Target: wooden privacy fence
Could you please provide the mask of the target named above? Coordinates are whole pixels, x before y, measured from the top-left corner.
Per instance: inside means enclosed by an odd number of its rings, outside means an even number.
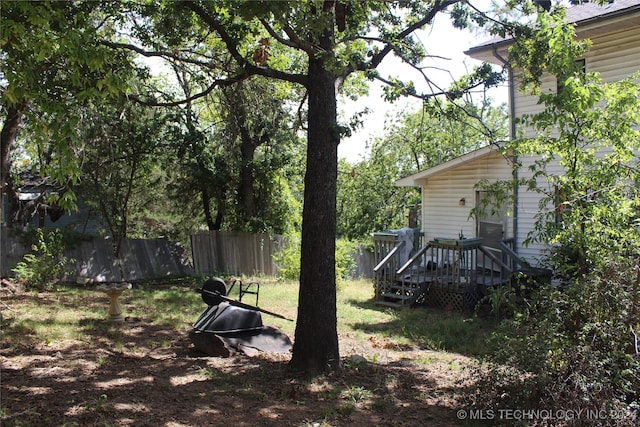
[[[29,248],[24,245],[18,238],[11,235],[10,230],[6,227],[2,226],[0,229],[0,277],[10,277],[15,275],[12,271],[22,259],[24,255],[28,252]]]
[[[224,231],[198,232],[191,236],[191,246],[193,265],[190,264],[183,248],[176,243],[160,239],[124,239],[121,246],[121,256],[118,260],[113,254],[112,239],[97,237],[82,242],[65,252],[66,257],[77,260],[67,280],[74,281],[86,278],[98,282],[134,281],[149,280],[197,275],[201,276],[224,273],[235,275],[259,275],[274,276],[278,274],[278,269],[274,261],[274,254],[286,247],[287,241],[283,236],[277,235]],[[0,277],[15,277],[13,270],[29,250],[5,227],[0,228]],[[361,247],[352,254],[357,267],[353,277],[372,277],[374,262],[373,253]]]
[[[272,256],[286,245],[286,240],[283,236],[264,233],[255,234],[246,232],[226,231],[204,231],[191,235],[191,244],[193,263],[196,274],[201,275],[217,274],[222,272],[237,275],[262,275],[273,276],[277,274],[277,267]]]
[[[373,278],[374,276],[373,271],[376,264],[375,259],[373,252],[365,248],[364,245],[359,245],[356,251],[352,253],[353,258],[356,265],[356,269],[353,274],[353,278]]]
[[[256,275],[277,276],[278,268],[274,261],[274,255],[286,247],[287,239],[281,235],[259,234],[244,232],[222,231],[203,231],[191,236],[192,257],[195,271],[198,275],[207,275],[223,273],[235,275]],[[353,278],[369,278],[373,277],[374,258],[371,252],[360,246],[352,255],[356,265]]]
[[[124,239],[121,246],[121,258],[114,258],[112,240],[104,237],[93,237],[92,239],[81,242],[64,253],[67,258],[76,260],[68,279],[70,281],[89,279],[96,282],[111,282],[149,280],[177,277],[184,277],[193,275],[193,269],[188,260],[183,248],[176,243],[161,239]],[[0,231],[0,259],[1,263],[0,274],[4,277],[16,276],[13,270],[30,248],[25,247],[18,238],[10,233],[9,229],[2,227]]]
[[[174,242],[162,239],[123,239],[120,250],[120,258],[114,258],[112,240],[100,237],[95,237],[90,241],[84,242],[67,252],[68,257],[76,259],[76,277],[88,278],[98,282],[154,280],[166,278],[193,276],[193,269],[188,260],[184,249]]]

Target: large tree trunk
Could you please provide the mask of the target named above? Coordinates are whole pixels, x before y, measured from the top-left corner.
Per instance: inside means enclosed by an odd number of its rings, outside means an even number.
[[[204,213],[206,222],[209,230],[210,231],[216,230],[215,226],[211,212],[211,198],[208,191],[206,186],[202,186],[201,191],[201,199]]]
[[[307,161],[305,181],[302,233],[302,246],[298,313],[291,366],[311,374],[331,370],[338,370],[341,366],[338,345],[336,303],[335,256],[336,218],[337,154],[339,139],[336,117],[336,75],[331,71],[326,69],[321,59],[312,58],[309,65],[308,105],[309,110]]]
[[[256,149],[258,145],[241,122],[240,126],[241,144],[240,143],[241,160],[239,178],[238,194],[243,207],[245,218],[245,226],[250,222],[252,218],[256,216],[256,208],[254,192],[254,172],[255,168],[253,163]]]
[[[4,217],[2,200],[5,193],[5,186],[8,181],[8,177],[10,166],[10,158],[11,150],[19,129],[22,117],[29,104],[28,100],[21,103],[7,108],[7,113],[0,135],[0,223]],[[9,216],[8,224],[11,225],[14,212],[9,211]],[[14,195],[13,191],[8,191],[9,198]],[[10,206],[16,205],[10,201]]]

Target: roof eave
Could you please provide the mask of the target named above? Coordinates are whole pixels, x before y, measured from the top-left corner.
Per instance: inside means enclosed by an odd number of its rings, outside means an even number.
[[[511,39],[500,39],[502,40],[490,41],[484,44],[472,47],[464,52],[464,54],[472,58],[486,62],[492,63],[498,65],[504,65],[504,62],[501,57],[505,55],[508,48],[514,41]],[[503,53],[500,55],[496,54],[499,52]]]
[[[495,38],[479,45],[470,48],[464,52],[466,55],[476,59],[500,65],[504,65],[500,57],[495,54],[499,51],[504,52],[513,42],[513,38]],[[637,4],[607,13],[603,13],[598,15],[572,21],[571,24],[576,25],[576,32],[579,37],[583,29],[587,30],[591,27],[599,25],[604,21],[609,21],[617,19],[622,19],[640,11],[640,4]]]
[[[435,174],[464,164],[482,158],[499,151],[494,145],[488,145],[445,162],[414,174],[400,179],[395,182],[395,185],[399,187],[420,187],[431,176]]]

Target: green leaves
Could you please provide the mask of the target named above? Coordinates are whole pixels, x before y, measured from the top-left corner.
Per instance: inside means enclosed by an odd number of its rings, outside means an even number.
[[[522,73],[520,77],[521,83],[521,89],[531,91],[535,94],[539,92],[540,79],[545,71],[558,76],[570,77],[580,73],[579,67],[575,60],[580,58],[589,47],[590,41],[576,41],[574,27],[567,23],[564,9],[557,9],[553,14],[539,13],[534,27],[529,29],[525,28],[519,29],[519,33],[515,37],[514,43],[509,50],[509,56],[513,63]]]
[[[473,71],[469,74],[461,77],[451,85],[447,92],[448,98],[453,101],[461,98],[467,94],[473,89],[483,85],[486,88],[496,87],[504,82],[505,78],[504,73],[494,71],[493,66],[488,63],[484,63],[480,66],[474,67]]]
[[[618,82],[604,83],[595,73],[581,77],[574,75],[568,77],[560,93],[540,96],[544,108],[540,113],[524,117],[522,123],[535,130],[536,137],[520,139],[514,142],[514,150],[520,155],[535,155],[539,158],[532,166],[527,188],[541,194],[540,209],[535,230],[528,240],[561,245],[552,259],[559,270],[567,274],[565,280],[584,274],[604,263],[615,261],[640,248],[640,230],[635,226],[640,212],[639,195],[636,183],[640,181],[640,171],[637,156],[640,145],[640,104],[638,76]]]
[[[402,97],[413,95],[417,93],[414,83],[411,81],[404,81],[397,78],[388,79],[390,84],[383,87],[384,99],[387,101],[395,101]]]
[[[31,252],[26,254],[13,271],[16,273],[17,279],[23,282],[30,288],[37,290],[43,290],[48,288],[65,279],[66,274],[72,270],[75,260],[67,258],[63,252],[65,248],[63,241],[63,235],[58,229],[45,234],[40,228],[35,233],[35,242],[31,248]]]
[[[4,78],[4,89],[0,96],[1,106],[28,105],[23,114],[29,119],[22,121],[26,126],[22,133],[29,136],[23,143],[31,146],[26,151],[39,155],[30,159],[33,167],[48,175],[62,186],[77,180],[79,164],[75,153],[79,143],[76,126],[85,106],[92,102],[98,104],[104,100],[117,98],[127,90],[127,83],[133,72],[126,55],[115,53],[100,43],[101,32],[110,30],[107,25],[102,26],[108,14],[119,11],[112,9],[112,3],[43,1],[39,2],[13,1],[2,5],[3,18],[0,41],[3,52],[3,59],[0,63],[0,73]],[[72,191],[68,190],[56,202],[68,209],[73,209],[74,200]],[[17,132],[17,125],[1,144],[12,144]],[[3,158],[3,174],[9,169],[8,158]],[[3,123],[10,128],[12,123]]]
[[[488,408],[504,405],[525,409],[546,408],[552,412],[556,409],[571,408],[575,412],[605,408],[608,414],[615,413],[617,417],[607,425],[633,425],[640,384],[640,364],[633,343],[637,339],[639,288],[637,281],[637,260],[629,259],[604,264],[568,287],[542,286],[513,318],[502,322],[491,338],[496,348],[485,360],[479,375],[476,406]]]

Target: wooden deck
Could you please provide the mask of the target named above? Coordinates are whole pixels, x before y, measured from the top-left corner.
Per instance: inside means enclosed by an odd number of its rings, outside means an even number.
[[[495,257],[490,249],[482,247],[482,239],[449,240],[431,241],[418,251],[406,262],[402,262],[396,258],[401,244],[391,247],[374,269],[374,279],[377,303],[396,307],[420,304],[434,305],[464,309],[474,306],[480,298],[488,293],[489,288],[500,286],[506,283],[514,270],[510,265]]]

